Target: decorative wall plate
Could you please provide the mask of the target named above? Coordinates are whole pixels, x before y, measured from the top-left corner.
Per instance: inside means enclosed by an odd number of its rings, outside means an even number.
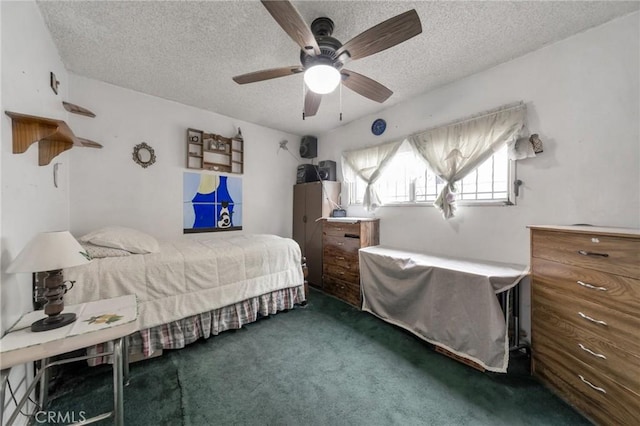
[[[376,119],[372,124],[371,130],[373,134],[377,136],[383,134],[386,129],[386,124],[385,120],[381,119]]]

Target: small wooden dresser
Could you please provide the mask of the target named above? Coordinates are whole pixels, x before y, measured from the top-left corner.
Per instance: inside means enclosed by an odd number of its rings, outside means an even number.
[[[532,337],[533,373],[556,392],[594,422],[605,425],[636,425],[640,416],[640,230],[579,226],[531,226],[532,310]]]
[[[365,247],[379,245],[379,219],[359,218],[342,218],[334,221],[330,219],[323,222],[323,277],[322,290],[327,293],[359,308],[361,307],[360,275],[359,268],[359,258],[358,249]]]

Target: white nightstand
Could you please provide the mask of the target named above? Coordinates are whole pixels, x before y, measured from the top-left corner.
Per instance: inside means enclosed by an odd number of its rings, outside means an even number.
[[[134,294],[75,305],[65,306],[65,312],[75,312],[78,318],[75,322],[60,328],[42,332],[31,332],[30,324],[43,317],[43,311],[36,311],[25,314],[7,333],[0,341],[0,368],[2,375],[0,386],[0,401],[4,401],[6,381],[11,367],[33,361],[43,360],[42,365],[31,384],[18,404],[19,409],[25,404],[38,382],[41,382],[41,402],[46,402],[46,396],[47,370],[50,367],[89,358],[113,354],[114,411],[85,420],[84,424],[113,416],[115,425],[123,426],[123,369],[129,365],[124,359],[127,355],[123,348],[127,344],[123,338],[137,330],[137,302]],[[113,353],[109,352],[48,363],[48,358],[109,341],[114,341]],[[11,425],[20,411],[16,409],[6,424]],[[3,404],[0,404],[0,425],[3,424]]]

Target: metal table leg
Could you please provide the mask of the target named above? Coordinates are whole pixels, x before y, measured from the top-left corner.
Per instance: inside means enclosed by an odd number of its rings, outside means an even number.
[[[4,425],[3,420],[4,409],[5,401],[5,392],[8,381],[9,374],[11,369],[9,368],[0,371],[0,425]]]
[[[513,289],[513,304],[512,311],[513,309],[514,332],[514,344],[510,347],[509,351],[519,351],[522,349],[524,349],[527,356],[530,356],[530,348],[528,344],[520,342],[520,286],[523,282],[519,282]]]
[[[120,338],[114,341],[113,362],[113,375],[114,397],[114,426],[124,426],[124,416],[123,393],[123,338]]]
[[[124,382],[124,386],[128,386],[130,381],[129,355],[129,351],[128,336],[124,336],[123,339],[123,366]]]
[[[514,289],[513,315],[514,317],[514,346],[519,348],[520,344],[520,282]]]
[[[44,371],[40,382],[39,398],[40,410],[45,411],[48,403],[48,392],[50,377],[50,373],[47,367],[50,361],[49,358],[45,358],[39,361],[39,369]]]

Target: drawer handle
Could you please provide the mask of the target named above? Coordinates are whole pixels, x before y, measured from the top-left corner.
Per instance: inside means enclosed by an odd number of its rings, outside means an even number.
[[[340,260],[344,260],[346,259],[342,256],[337,256],[336,259]]]
[[[591,284],[578,280],[577,283],[578,284],[582,286],[587,288],[596,290],[601,291],[607,291],[608,289],[604,287],[599,286],[595,286]]]
[[[341,246],[345,244],[343,242],[339,242],[338,241],[337,245]]]
[[[583,345],[580,342],[578,345],[582,350],[587,352],[592,355],[599,358],[606,359],[607,359],[605,355],[597,353],[596,353],[587,348]]]
[[[581,375],[578,375],[579,378],[585,383],[595,390],[605,394],[607,393],[606,390],[600,387],[594,385],[587,380]]]
[[[597,320],[582,313],[583,312],[578,312],[579,315],[583,318],[595,323],[607,326],[607,324],[605,321]]]
[[[589,256],[610,257],[609,256],[607,253],[603,253],[591,252],[583,250],[579,250],[578,252],[580,255]]]

